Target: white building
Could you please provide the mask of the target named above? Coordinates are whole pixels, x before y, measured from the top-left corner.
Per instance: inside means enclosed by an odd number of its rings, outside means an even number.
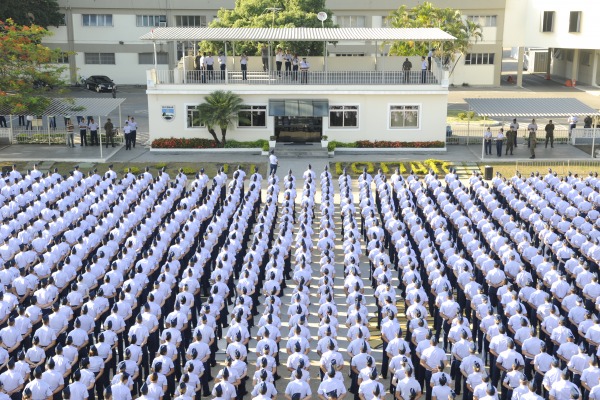
[[[52,48],[58,47],[76,54],[63,60],[70,65],[68,80],[74,83],[78,78],[98,74],[110,76],[117,84],[145,84],[145,72],[153,63],[151,46],[138,38],[154,27],[206,27],[216,16],[219,8],[234,8],[235,0],[137,0],[133,3],[114,0],[58,0],[59,4],[65,15],[65,25],[50,30],[55,34],[44,42]],[[459,86],[465,83],[472,85],[500,85],[505,0],[436,0],[434,6],[460,9],[464,16],[482,25],[483,40],[473,45],[471,53],[459,60],[449,79],[451,84]],[[377,28],[386,26],[386,18],[390,12],[404,5],[411,7],[420,4],[420,0],[391,0],[387,1],[363,0],[327,0],[327,6],[334,13],[333,20],[341,27],[358,27]],[[353,57],[352,62],[361,57],[373,58],[377,54],[382,57],[387,51],[373,41],[358,40],[328,45],[328,54],[333,58]],[[163,69],[174,69],[183,54],[183,42],[178,43],[158,43],[158,68]],[[186,47],[191,49],[195,43],[189,42]]]
[[[193,69],[194,56],[186,56],[181,69],[167,70],[149,70],[147,74],[150,139],[169,137],[211,138],[206,128],[197,123],[198,104],[203,102],[203,97],[216,90],[230,90],[240,95],[248,107],[235,127],[228,130],[228,138],[239,140],[267,139],[274,135],[281,141],[320,141],[324,134],[330,139],[345,142],[360,140],[419,141],[444,141],[448,91],[448,74],[433,63],[431,71],[423,70],[421,58],[412,59],[413,70],[405,73],[399,67],[405,60],[391,56],[383,59],[362,58],[359,63],[350,63],[344,58],[325,58],[307,58],[310,65],[304,84],[302,72],[278,75],[276,71],[263,72],[256,57],[249,62],[247,80],[243,80],[237,57],[228,57],[228,69],[221,74],[217,62],[213,73]],[[372,40],[394,40],[436,41],[453,40],[452,36],[438,29],[404,29],[336,28],[326,29],[294,28],[290,29],[188,28],[158,28],[143,37],[155,42],[193,41],[206,36],[218,42],[226,37],[230,40],[267,41],[276,39],[303,41],[325,40],[340,41],[369,36]]]
[[[573,0],[569,1],[549,0],[540,1],[532,0],[506,0],[506,13],[508,17],[505,22],[503,42],[505,47],[530,47],[547,48],[550,56],[546,58],[551,76],[556,79],[564,78],[572,83],[597,86],[600,82],[599,64],[600,40],[600,25],[596,22],[600,12],[600,2],[584,0]]]

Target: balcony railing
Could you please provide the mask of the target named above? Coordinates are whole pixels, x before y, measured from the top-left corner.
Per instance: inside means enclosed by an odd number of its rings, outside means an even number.
[[[431,71],[372,71],[308,71],[304,77],[302,71],[287,73],[281,70],[281,76],[275,71],[247,71],[245,80],[242,71],[222,71],[218,70],[210,71],[193,70],[189,71],[177,70],[157,70],[152,80],[158,85],[181,84],[189,84],[230,85],[234,84],[255,85],[300,85],[304,84],[313,85],[440,85],[440,79]]]

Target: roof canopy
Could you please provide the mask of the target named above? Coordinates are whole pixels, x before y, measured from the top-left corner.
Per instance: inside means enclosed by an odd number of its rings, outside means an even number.
[[[51,102],[41,115],[48,116],[84,115],[103,116],[107,116],[121,105],[126,99],[124,98],[116,98],[108,97],[106,98],[76,98],[72,99],[58,98],[52,98]],[[5,110],[0,109],[0,115],[7,115],[11,114]]]
[[[204,40],[213,41],[338,41],[349,40],[409,41],[450,41],[456,38],[438,28],[207,28],[185,27],[166,27],[164,28],[156,28],[141,37],[142,40],[165,41],[185,41],[189,40],[200,41]]]
[[[573,115],[599,115],[598,110],[590,107],[578,100],[573,98],[469,98],[465,100],[471,109],[481,116],[492,117],[508,117],[512,118],[521,117],[567,117]]]

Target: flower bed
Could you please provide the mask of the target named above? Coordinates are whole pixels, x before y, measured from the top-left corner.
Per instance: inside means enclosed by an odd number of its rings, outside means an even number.
[[[199,138],[170,138],[159,138],[152,141],[152,148],[163,149],[208,149],[221,148],[215,141],[211,139]],[[222,148],[262,148],[266,145],[268,146],[268,141],[260,139],[262,140],[250,141],[241,141],[231,140],[227,142]]]
[[[341,175],[345,168],[347,173],[357,177],[362,173],[364,168],[367,168],[367,172],[371,174],[376,173],[380,170],[386,175],[394,174],[397,168],[400,174],[404,175],[410,172],[420,175],[428,174],[430,170],[439,175],[445,174],[450,171],[451,165],[449,162],[435,159],[429,159],[422,161],[376,162],[367,162],[369,161],[348,163],[349,162],[337,162],[331,164],[331,168],[337,175]]]
[[[445,143],[441,141],[433,141],[415,142],[393,141],[372,141],[365,140],[361,141],[356,141],[356,148],[441,148],[445,147]]]

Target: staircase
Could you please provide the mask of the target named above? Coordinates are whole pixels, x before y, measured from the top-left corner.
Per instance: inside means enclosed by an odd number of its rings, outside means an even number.
[[[278,158],[294,157],[311,158],[328,158],[328,153],[327,148],[322,147],[320,142],[303,144],[291,144],[277,143],[275,149],[275,153]]]

